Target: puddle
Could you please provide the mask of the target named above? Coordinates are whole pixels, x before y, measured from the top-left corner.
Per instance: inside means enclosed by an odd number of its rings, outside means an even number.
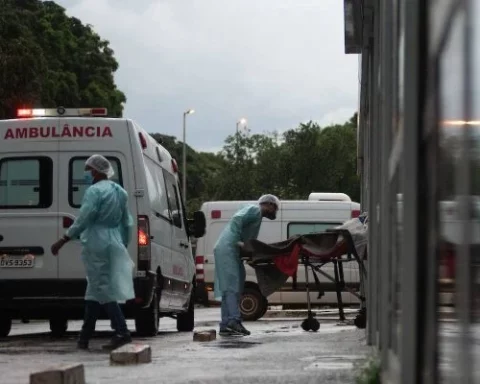
[[[299,330],[300,326],[299,325],[295,325],[293,326],[283,326],[276,329],[271,329],[263,331],[263,333],[267,334],[278,333],[288,333],[290,332]]]
[[[216,327],[218,325],[218,321],[199,321],[194,324],[198,327]]]
[[[288,333],[292,330],[290,329],[286,329],[288,330],[267,330],[262,333],[268,334],[277,333]]]
[[[354,320],[352,319],[348,319],[344,321],[340,321],[336,323],[336,326],[353,326],[354,324]]]
[[[304,368],[304,370],[341,370],[352,369],[354,365],[353,362],[340,362],[337,361],[333,362],[316,362],[309,365]]]
[[[304,366],[304,370],[326,370],[353,369],[354,365],[358,360],[362,360],[362,357],[358,356],[352,356],[340,355],[338,356],[312,356],[301,358],[299,360],[311,363],[305,367]]]
[[[68,354],[72,354],[77,352],[77,350],[72,348],[56,349],[30,349],[26,351],[22,349],[11,349],[5,348],[7,349],[0,349],[0,356],[1,354],[12,355],[23,355],[27,353],[30,354],[61,354],[59,355]]]
[[[365,358],[361,356],[349,355],[332,355],[326,356],[322,355],[318,355],[316,356],[310,356],[299,358],[300,361],[316,361],[314,360],[323,361],[334,361],[349,360],[347,361],[356,360],[361,360]]]
[[[259,342],[239,341],[235,341],[231,340],[233,341],[221,341],[217,343],[208,344],[204,344],[204,346],[210,348],[231,349],[245,349],[253,347],[257,345],[261,345],[263,343]]]

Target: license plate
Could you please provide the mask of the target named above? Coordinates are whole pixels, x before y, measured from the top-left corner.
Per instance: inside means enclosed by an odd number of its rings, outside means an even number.
[[[16,256],[2,256],[4,257],[0,257],[0,268],[30,268],[34,267],[34,258],[32,257],[24,256],[20,257]]]

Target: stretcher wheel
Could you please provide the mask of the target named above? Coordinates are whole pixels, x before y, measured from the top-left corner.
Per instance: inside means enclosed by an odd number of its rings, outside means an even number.
[[[320,325],[319,321],[312,316],[310,316],[302,322],[301,326],[303,330],[308,332],[309,331],[317,332],[319,330],[320,326]]]
[[[354,324],[357,328],[361,329],[365,329],[366,327],[366,313],[361,313],[357,315],[354,320]]]
[[[313,318],[310,321],[310,327],[313,332],[317,332],[319,330],[320,326],[320,324],[318,320]]]
[[[309,331],[310,330],[309,325],[309,319],[305,319],[301,324],[301,328],[305,331]]]

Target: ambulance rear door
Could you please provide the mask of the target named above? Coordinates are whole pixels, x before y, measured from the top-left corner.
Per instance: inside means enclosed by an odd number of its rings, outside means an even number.
[[[15,284],[5,294],[15,297],[38,296],[52,294],[46,290],[53,285],[47,283],[56,279],[58,275],[58,259],[51,254],[50,247],[59,237],[58,218],[58,192],[56,187],[58,183],[58,142],[51,137],[58,131],[58,118],[42,119],[34,118],[32,119],[16,119],[0,121],[0,281],[6,284]]]

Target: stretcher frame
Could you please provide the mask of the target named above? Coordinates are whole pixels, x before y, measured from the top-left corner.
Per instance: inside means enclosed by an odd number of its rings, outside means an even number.
[[[350,233],[347,229],[330,229],[322,233],[315,234],[315,236],[324,234],[330,238],[335,237],[336,241],[335,245],[320,255],[311,252],[300,244],[299,261],[303,264],[305,276],[308,314],[306,319],[302,323],[302,328],[307,331],[318,331],[320,324],[311,310],[309,272],[310,268],[314,278],[314,282],[319,293],[319,298],[323,293],[318,273],[335,284],[335,289],[337,297],[339,316],[340,321],[346,320],[342,296],[342,292],[348,292],[356,297],[360,300],[360,308],[358,313],[354,320],[354,325],[363,330],[366,326],[367,315],[366,306],[366,290],[367,272],[365,266],[367,251],[365,251],[365,257],[361,258],[358,254],[352,237]],[[352,288],[348,287],[344,279],[343,264],[348,262],[356,262],[359,267],[359,275],[360,283],[358,292]],[[332,262],[334,269],[334,277],[322,270],[322,267]],[[254,263],[248,263],[255,265],[270,264],[273,262],[261,261]],[[296,287],[296,275],[292,284]]]
[[[346,320],[342,296],[342,292],[348,292],[360,300],[360,308],[357,315],[354,320],[354,324],[361,329],[366,328],[366,289],[367,271],[365,265],[366,258],[361,258],[358,254],[352,237],[350,233],[347,229],[329,229],[324,233],[333,234],[337,234],[341,241],[329,252],[332,256],[327,259],[328,255],[324,254],[320,256],[311,254],[306,249],[301,249],[300,254],[301,259],[305,271],[307,302],[308,316],[302,324],[302,328],[309,328],[308,323],[312,324],[313,314],[311,310],[308,268],[312,269],[316,287],[320,294],[322,293],[320,281],[317,274],[320,274],[335,284],[340,322]],[[356,262],[359,268],[359,292],[347,286],[344,279],[343,263]],[[320,268],[331,262],[334,267],[334,278]],[[336,250],[342,246],[342,241],[345,241],[346,249],[346,253],[339,255]],[[312,325],[309,326],[313,330]]]

